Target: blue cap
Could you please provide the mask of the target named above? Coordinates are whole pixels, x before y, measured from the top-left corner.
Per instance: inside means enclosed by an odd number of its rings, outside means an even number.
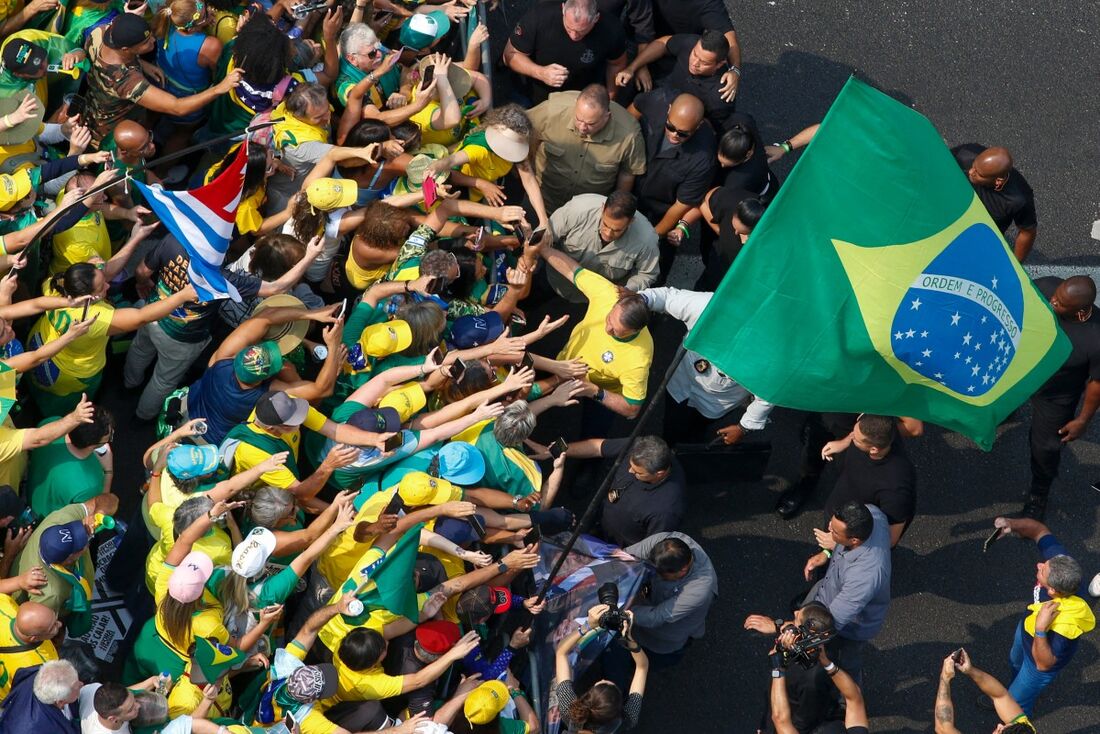
[[[217,469],[220,462],[218,447],[210,445],[197,446],[190,445],[176,447],[169,452],[167,460],[167,467],[170,473],[177,479],[187,480],[213,473]]]
[[[39,551],[42,561],[47,564],[57,564],[61,563],[74,554],[85,549],[88,544],[88,533],[81,520],[77,520],[66,524],[51,526],[45,529],[40,537],[39,546]]]
[[[440,477],[450,482],[462,485],[471,485],[480,481],[484,476],[486,467],[485,460],[479,450],[468,443],[458,441],[448,443],[441,448],[438,454]]]
[[[463,316],[455,320],[451,328],[451,341],[457,349],[467,349],[483,345],[496,340],[504,332],[504,326],[500,314],[492,310],[483,314]]]

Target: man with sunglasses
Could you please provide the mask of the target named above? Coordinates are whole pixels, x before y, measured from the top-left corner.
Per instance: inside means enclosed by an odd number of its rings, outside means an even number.
[[[1100,405],[1100,316],[1094,315],[1094,304],[1097,295],[1095,282],[1087,275],[1077,275],[1064,280],[1054,277],[1044,277],[1035,281],[1035,285],[1048,299],[1061,327],[1071,342],[1072,350],[1066,361],[1031,397],[1032,421],[1029,435],[1032,477],[1029,497],[1022,510],[1022,516],[1043,520],[1051,486],[1057,476],[1063,446],[1082,436]]]
[[[691,209],[701,204],[715,176],[716,160],[716,136],[704,118],[705,108],[700,98],[690,94],[678,94],[665,89],[659,89],[639,97],[628,110],[639,120],[646,149],[647,172],[636,180],[634,192],[639,196],[639,210],[653,223],[660,240],[660,284],[667,278],[679,245],[691,237],[691,228],[683,218]],[[676,244],[671,243],[668,234],[678,228],[681,235]]]

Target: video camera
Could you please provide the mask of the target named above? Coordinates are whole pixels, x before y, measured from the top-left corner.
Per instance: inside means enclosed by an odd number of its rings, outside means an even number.
[[[789,624],[781,628],[780,632],[775,641],[776,654],[781,658],[782,667],[788,667],[792,662],[796,662],[806,669],[816,666],[821,647],[831,640],[836,633],[832,630],[821,631],[812,629],[810,625],[799,625]],[[794,643],[788,647],[780,643],[781,634],[794,630],[796,639]]]
[[[628,616],[618,607],[619,597],[618,588],[616,582],[606,582],[597,589],[598,602],[608,606],[608,610],[601,615],[597,622],[599,627],[614,633],[624,634]]]

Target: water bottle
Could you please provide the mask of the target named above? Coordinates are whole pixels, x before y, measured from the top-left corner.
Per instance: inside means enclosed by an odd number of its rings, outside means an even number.
[[[170,674],[166,671],[162,671],[158,676],[155,692],[161,695],[167,695],[168,683],[171,679]]]
[[[355,370],[363,370],[366,366],[366,360],[361,343],[356,342],[348,351],[347,358],[348,364]]]

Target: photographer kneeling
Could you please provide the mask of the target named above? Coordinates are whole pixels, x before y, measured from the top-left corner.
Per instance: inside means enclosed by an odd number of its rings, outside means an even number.
[[[827,673],[817,664],[819,652],[823,645],[835,635],[834,619],[826,606],[812,601],[795,611],[793,621],[775,620],[763,615],[751,615],[745,620],[744,629],[762,633],[772,639],[781,659],[789,720],[793,730],[805,734],[817,733],[819,726],[840,717],[837,707],[835,691],[829,681]],[[774,712],[769,707],[763,713],[758,731],[770,734],[776,731],[772,718]]]
[[[646,654],[632,636],[633,614],[629,611],[617,612],[613,620],[604,617],[613,609],[606,604],[599,604],[589,609],[587,621],[561,641],[556,650],[557,699],[562,722],[567,732],[591,732],[595,734],[605,734],[632,729],[639,720],[649,666]],[[596,636],[602,629],[619,629],[622,636],[612,641],[612,645],[622,644],[631,653],[635,668],[628,695],[624,703],[621,687],[609,680],[600,680],[579,698],[574,688],[569,653],[584,639]]]

